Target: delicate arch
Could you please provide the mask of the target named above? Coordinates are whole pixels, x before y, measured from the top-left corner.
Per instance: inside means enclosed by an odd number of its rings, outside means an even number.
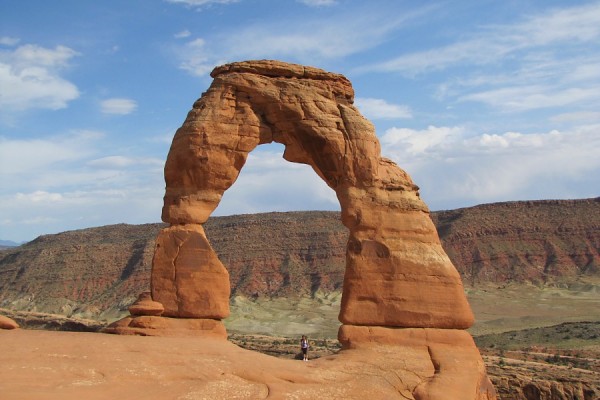
[[[353,105],[354,94],[351,84],[344,76],[294,64],[263,60],[229,64],[216,68],[211,75],[214,79],[210,87],[195,104],[173,139],[165,167],[166,190],[162,219],[171,225],[158,236],[151,279],[152,298],[165,306],[164,316],[221,319],[229,315],[229,281],[227,272],[207,240],[202,225],[218,205],[223,193],[234,183],[250,152],[259,145],[275,141],[285,146],[284,157],[288,161],[308,164],[335,191],[340,203],[343,223],[349,230],[343,294],[339,320],[346,325],[409,327],[468,328],[473,323],[473,316],[465,297],[459,275],[442,248],[427,207],[419,197],[418,188],[406,173],[390,160],[381,157],[379,143],[371,123],[363,117]]]

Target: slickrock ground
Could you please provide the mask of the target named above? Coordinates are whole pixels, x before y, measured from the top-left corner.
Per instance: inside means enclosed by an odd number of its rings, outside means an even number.
[[[435,377],[436,369],[430,360],[426,347],[421,349],[393,346],[377,346],[354,350],[346,350],[334,356],[325,357],[307,362],[277,358],[243,349],[227,341],[203,338],[142,337],[86,333],[16,330],[12,331],[0,331],[0,396],[3,400],[54,399],[97,399],[118,398],[141,399],[311,399],[413,399],[412,391],[421,381],[425,384]],[[463,384],[457,379],[448,386],[448,399],[452,399],[452,389]],[[461,357],[455,357],[455,368],[461,368]]]

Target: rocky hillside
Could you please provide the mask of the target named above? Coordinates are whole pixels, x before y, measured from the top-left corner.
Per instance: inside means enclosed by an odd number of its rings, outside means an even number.
[[[514,202],[484,205],[432,214],[444,246],[467,285],[508,281],[542,283],[600,275],[600,198],[583,200]],[[130,304],[141,291],[148,290],[154,239],[163,224],[127,225],[122,224],[42,236],[17,248],[0,251],[0,307],[15,309],[51,312],[84,317],[107,317]],[[208,237],[230,273],[233,294],[242,294],[249,297],[303,295],[340,289],[342,285],[347,234],[336,212],[288,212],[210,218],[205,227]]]
[[[496,203],[449,211],[435,212],[432,216],[446,251],[468,285],[486,282],[527,282],[540,283],[585,275],[600,275],[600,198],[583,200],[556,200]]]

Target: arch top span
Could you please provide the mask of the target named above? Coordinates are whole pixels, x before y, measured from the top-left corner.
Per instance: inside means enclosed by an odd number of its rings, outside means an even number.
[[[381,156],[380,145],[373,126],[354,106],[354,92],[350,81],[342,75],[327,72],[316,68],[268,60],[233,63],[215,68],[211,74],[214,79],[208,90],[197,100],[173,139],[165,167],[166,190],[162,218],[171,225],[159,234],[152,272],[152,298],[164,305],[166,316],[221,319],[228,315],[229,287],[227,272],[212,249],[201,227],[218,205],[224,192],[234,184],[250,152],[260,144],[276,142],[285,145],[284,158],[289,161],[307,164],[335,191],[342,210],[342,221],[349,231],[343,294],[339,320],[346,325],[404,327],[467,328],[473,323],[473,316],[465,297],[459,275],[442,248],[427,207],[419,196],[418,188],[407,174],[393,162]]]

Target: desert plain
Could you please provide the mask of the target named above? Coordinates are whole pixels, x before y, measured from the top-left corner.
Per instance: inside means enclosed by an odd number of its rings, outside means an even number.
[[[241,296],[232,299],[232,316],[225,321],[230,336],[228,341],[207,337],[170,337],[124,336],[92,332],[72,332],[37,329],[0,330],[0,391],[2,399],[103,399],[117,397],[155,399],[276,399],[359,398],[384,399],[403,398],[396,389],[397,370],[404,370],[417,355],[403,348],[385,347],[342,351],[335,337],[338,329],[339,293],[320,294],[312,297],[250,300]],[[510,391],[510,383],[547,385],[560,384],[564,394],[564,387],[588,387],[598,393],[600,378],[600,341],[590,337],[600,331],[600,298],[598,281],[561,287],[541,287],[517,284],[466,289],[470,303],[475,311],[476,323],[470,331],[478,344],[488,371],[501,399],[523,398]],[[310,362],[297,360],[299,336],[303,333],[308,334],[312,345]],[[582,321],[595,322],[588,336],[565,338],[564,329],[571,329]],[[538,336],[513,338],[528,331],[539,331]],[[13,317],[27,314],[12,312]],[[382,372],[381,365],[390,369]]]

